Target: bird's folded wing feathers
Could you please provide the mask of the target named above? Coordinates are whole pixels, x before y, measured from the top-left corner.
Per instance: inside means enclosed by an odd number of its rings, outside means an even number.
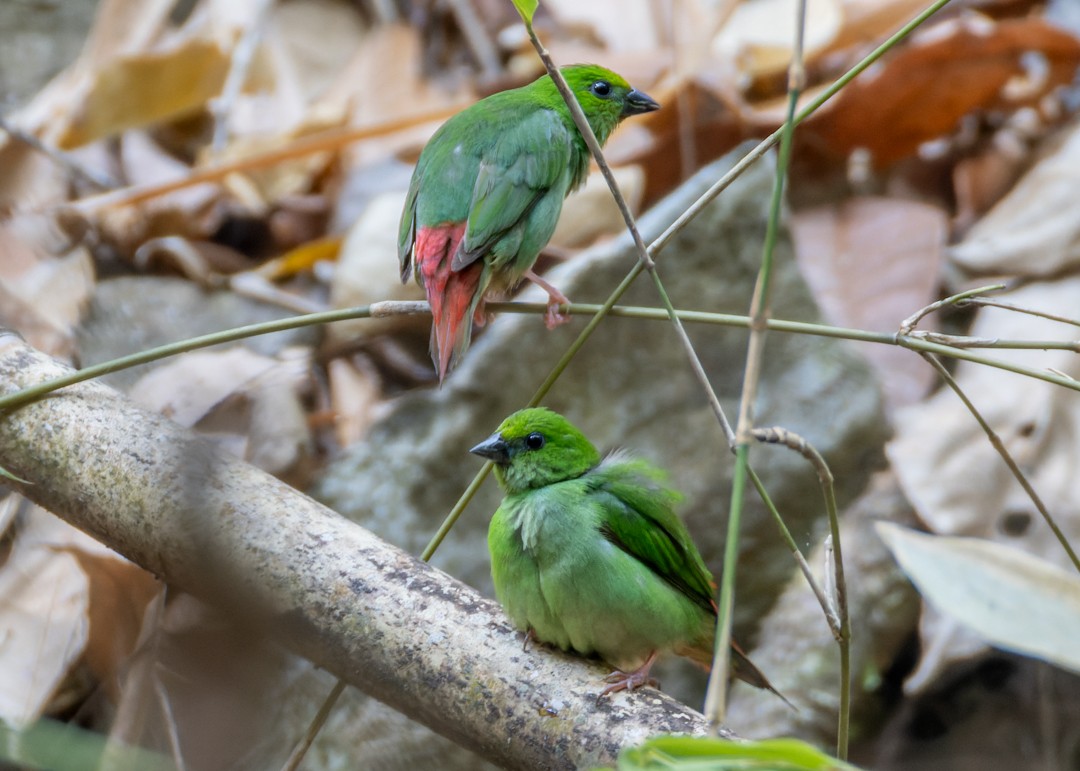
[[[561,175],[571,175],[571,134],[562,120],[554,111],[542,109],[501,135],[493,152],[481,162],[469,211],[466,233],[459,252],[452,261],[452,270],[459,270],[474,262],[521,221],[541,197],[558,185]],[[566,189],[561,189],[557,194],[561,197]]]
[[[709,612],[714,613],[712,580],[684,525],[672,508],[679,498],[677,494],[659,484],[653,469],[642,462],[631,462],[624,465],[638,468],[639,473],[608,475],[597,488],[597,493],[606,495],[601,533],[611,542],[646,565],[655,573]]]
[[[414,180],[410,185],[399,226],[398,243],[398,252],[402,283],[407,282],[413,270],[413,256],[416,234],[416,201],[419,190],[418,180]]]

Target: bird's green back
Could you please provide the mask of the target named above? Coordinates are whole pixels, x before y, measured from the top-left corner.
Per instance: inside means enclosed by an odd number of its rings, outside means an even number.
[[[529,266],[552,233],[565,196],[583,182],[588,170],[589,152],[555,83],[546,75],[528,85],[491,95],[447,120],[426,145],[415,168],[399,230],[399,257],[406,274],[417,229],[467,221],[467,228],[461,255],[455,258],[455,271],[492,250],[494,266],[511,261]],[[575,65],[562,70],[601,145],[619,123],[631,86],[617,74],[596,65]],[[590,90],[599,80],[611,85],[608,95],[602,99]]]

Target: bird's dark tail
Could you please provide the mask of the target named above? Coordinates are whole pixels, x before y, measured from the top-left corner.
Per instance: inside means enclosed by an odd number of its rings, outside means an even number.
[[[731,664],[732,674],[737,678],[755,687],[769,691],[777,696],[793,709],[798,710],[785,696],[776,689],[764,674],[750,659],[736,642],[731,640]]]

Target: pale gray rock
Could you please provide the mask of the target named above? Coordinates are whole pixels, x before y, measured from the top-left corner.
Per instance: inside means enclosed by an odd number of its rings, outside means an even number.
[[[467,450],[492,432],[504,416],[523,406],[584,325],[583,318],[549,332],[538,316],[505,314],[489,325],[442,388],[411,392],[398,399],[364,441],[348,449],[329,469],[313,493],[332,507],[409,551],[420,553],[481,465]],[[609,317],[586,344],[543,403],[571,418],[600,448],[625,447],[670,470],[672,484],[685,494],[684,516],[712,570],[719,572],[731,491],[732,457],[670,323]],[[757,408],[758,425],[781,425],[802,435],[824,455],[836,476],[841,503],[857,493],[879,461],[887,431],[878,387],[864,362],[848,343],[828,338],[770,333]],[[746,314],[760,260],[773,176],[772,163],[760,161],[669,243],[656,263],[676,308]],[[737,591],[738,618],[743,638],[749,635],[749,620],[765,612],[789,577],[794,564],[758,497],[750,491],[745,510]],[[799,543],[808,544],[821,525],[825,507],[816,477],[795,453],[771,447],[754,449],[753,462]],[[493,480],[484,485],[432,561],[472,585],[491,591],[485,529],[501,496]],[[546,276],[576,302],[602,302],[633,266],[636,258],[628,235],[591,249]],[[746,330],[698,324],[688,330],[713,385],[734,422],[747,346]],[[786,230],[777,245],[773,308],[777,318],[817,321],[817,310],[794,262]],[[741,156],[743,148],[704,169],[640,219],[644,240],[654,239]],[[649,276],[642,275],[621,302],[628,305],[660,305]]]
[[[241,296],[230,291],[207,291],[188,279],[156,276],[123,276],[97,282],[92,300],[77,331],[77,344],[81,365],[87,366],[177,341],[242,326],[285,318],[293,314],[287,310]],[[320,334],[317,328],[308,327],[249,338],[238,344],[270,357],[289,345],[314,345]],[[125,390],[146,373],[146,366],[108,374],[102,380],[112,387]]]

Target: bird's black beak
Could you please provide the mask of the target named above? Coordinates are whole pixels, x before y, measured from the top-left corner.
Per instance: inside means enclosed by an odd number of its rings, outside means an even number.
[[[660,105],[653,99],[646,94],[633,88],[627,95],[621,115],[621,117],[627,117],[650,112],[659,109]]]
[[[471,449],[470,452],[479,456],[489,459],[497,464],[504,465],[508,464],[510,460],[510,445],[502,438],[500,434],[496,433]]]

